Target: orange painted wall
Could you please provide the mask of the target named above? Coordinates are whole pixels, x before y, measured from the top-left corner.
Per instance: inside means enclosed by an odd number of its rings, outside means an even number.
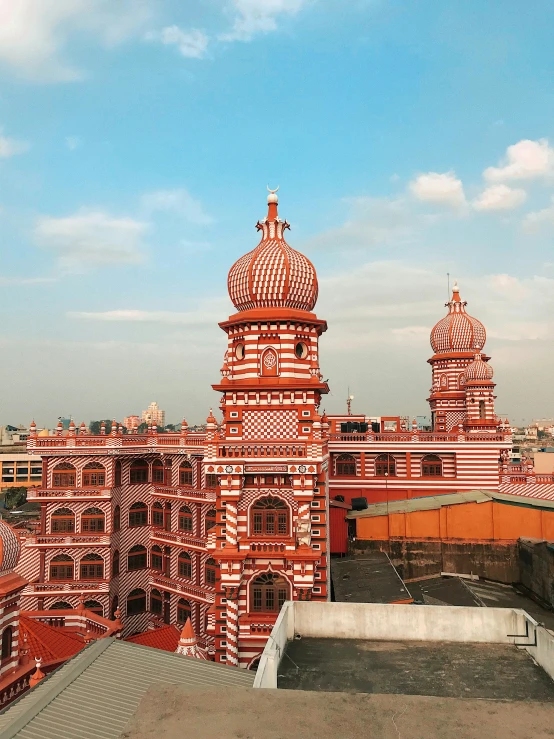
[[[440,539],[490,541],[512,541],[522,537],[531,537],[554,541],[554,511],[539,510],[490,501],[483,503],[465,503],[434,510],[397,513],[375,517],[361,517],[356,519],[356,535],[358,540],[385,540],[391,538],[424,539]]]

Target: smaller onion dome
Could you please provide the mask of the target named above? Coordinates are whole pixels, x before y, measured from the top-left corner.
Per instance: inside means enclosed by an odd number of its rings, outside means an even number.
[[[210,412],[208,418],[207,416],[206,423],[209,424],[217,424],[217,421],[213,414],[213,410],[214,409],[210,408]]]
[[[431,332],[430,341],[434,353],[461,352],[474,352],[482,350],[486,341],[486,330],[481,322],[467,313],[465,309],[467,303],[461,300],[458,285],[454,282],[452,298],[446,305],[449,309],[449,313],[435,325]]]
[[[464,377],[466,382],[475,380],[480,381],[488,381],[492,380],[494,374],[493,369],[488,363],[484,361],[481,354],[476,354],[474,359],[467,367],[464,373]]]
[[[18,537],[14,530],[4,521],[0,520],[0,573],[3,574],[14,570],[19,558],[20,552],[20,542]]]

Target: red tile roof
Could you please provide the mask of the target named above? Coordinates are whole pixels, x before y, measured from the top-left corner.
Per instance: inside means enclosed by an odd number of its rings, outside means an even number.
[[[139,634],[131,636],[124,640],[127,641],[159,649],[170,652],[175,652],[180,639],[180,631],[175,625],[169,625]]]
[[[84,640],[74,633],[68,633],[59,629],[29,618],[20,614],[20,645],[26,635],[30,658],[41,657],[44,663],[68,659],[82,649],[85,645]]]

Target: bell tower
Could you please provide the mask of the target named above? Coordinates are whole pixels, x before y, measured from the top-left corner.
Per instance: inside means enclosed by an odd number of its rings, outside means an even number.
[[[290,225],[279,217],[277,191],[269,191],[267,216],[256,224],[262,236],[259,245],[232,265],[228,278],[228,292],[238,312],[219,325],[228,335],[220,382],[212,387],[221,394],[222,427],[219,435],[210,446],[204,464],[206,473],[219,475],[216,537],[210,544],[220,572],[216,598],[216,660],[248,668],[259,657],[284,600],[327,599],[328,575],[327,548],[327,508],[328,426],[319,413],[321,398],[328,390],[319,368],[319,338],[328,326],[312,312],[317,299],[318,287],[315,268],[307,258],[290,247],[283,236]]]

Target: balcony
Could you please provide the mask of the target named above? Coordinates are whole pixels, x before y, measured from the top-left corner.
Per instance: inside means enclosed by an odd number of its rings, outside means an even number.
[[[409,432],[391,432],[375,433],[370,431],[366,433],[333,433],[329,435],[329,442],[356,442],[361,443],[400,442],[404,443],[409,442],[421,443],[430,442],[482,442],[503,442],[511,440],[511,435],[507,433],[469,433],[451,432],[447,433],[433,432],[421,432],[417,431]]]
[[[191,547],[205,552],[207,548],[206,539],[192,536],[186,533],[179,533],[167,531],[161,528],[152,528],[151,532],[152,540],[160,543],[172,545],[178,545],[184,547]]]
[[[76,534],[72,533],[67,535],[57,534],[31,536],[26,539],[26,546],[49,547],[53,545],[60,546],[66,546],[71,547],[75,546],[110,545],[110,536],[107,534],[98,535],[90,534]]]
[[[288,458],[305,457],[307,452],[305,443],[291,444],[283,444],[282,440],[264,442],[264,444],[243,442],[235,444],[218,444],[217,453],[219,457],[228,458]]]
[[[153,494],[162,497],[177,498],[185,500],[189,500],[203,502],[216,502],[216,490],[195,490],[190,488],[182,487],[156,486]]]
[[[61,498],[83,498],[88,500],[101,499],[111,499],[111,490],[106,488],[64,489],[29,488],[27,496],[27,500],[45,501],[49,499],[57,500]]]
[[[28,450],[38,449],[42,450],[49,449],[72,448],[125,447],[148,447],[150,451],[152,447],[190,447],[203,447],[206,440],[206,433],[201,433],[125,434],[114,434],[108,433],[104,435],[82,435],[78,434],[65,436],[39,437],[29,437],[28,444]]]
[[[31,583],[23,589],[23,595],[47,595],[68,593],[75,592],[98,593],[105,593],[109,591],[109,580],[83,581],[71,580],[73,581],[62,581],[56,582],[52,581]]]
[[[42,611],[26,611],[25,616],[33,620],[58,628],[68,628],[74,631],[79,631],[84,634],[88,632],[95,637],[112,636],[119,636],[121,629],[121,622],[109,620],[87,609],[65,609]]]
[[[169,590],[187,597],[202,601],[210,604],[214,602],[216,595],[207,588],[191,585],[177,581],[161,575],[153,574],[150,581],[152,585],[160,587],[165,590]]]

